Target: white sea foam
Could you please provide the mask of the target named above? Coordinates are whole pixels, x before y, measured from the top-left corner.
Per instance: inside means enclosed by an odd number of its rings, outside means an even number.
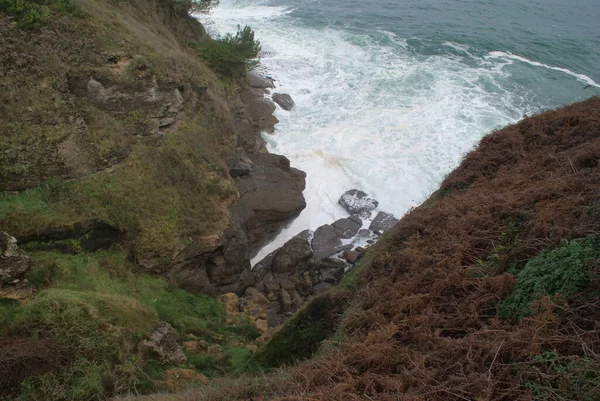
[[[209,29],[219,33],[235,31],[237,25],[251,25],[266,52],[262,64],[276,80],[277,92],[289,93],[297,104],[290,113],[277,108],[276,115],[280,121],[273,135],[264,135],[270,151],[288,156],[293,166],[307,172],[306,208],[299,217],[253,259],[253,264],[306,228],[313,229],[347,215],[337,202],[341,194],[351,188],[361,189],[379,201],[379,208],[399,217],[424,200],[485,134],[535,111],[528,108],[526,98],[529,94],[504,85],[511,75],[504,68],[515,56],[495,54],[477,58],[465,47],[450,43],[445,44],[468,54],[468,63],[459,56],[419,56],[407,49],[406,41],[388,33],[385,47],[370,37],[330,28],[313,28],[299,24],[285,7],[271,7],[264,3],[222,2],[208,20]]]
[[[539,62],[527,59],[527,58],[520,56],[508,52],[496,51],[488,53],[488,57],[493,58],[502,58],[519,61],[534,66],[538,67],[542,67],[548,69],[565,73],[572,76],[576,78],[582,82],[594,87],[600,88],[600,84],[596,83],[596,82],[586,75],[577,73],[565,68],[560,67],[552,66]]]

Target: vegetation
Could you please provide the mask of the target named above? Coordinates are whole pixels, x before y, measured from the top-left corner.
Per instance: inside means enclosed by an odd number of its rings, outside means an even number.
[[[52,15],[56,15],[67,14],[75,16],[82,16],[82,14],[76,5],[70,0],[0,0],[0,10],[13,17],[19,27],[27,29],[38,28],[44,24],[50,19]]]
[[[589,238],[569,241],[563,240],[557,249],[544,251],[528,261],[523,269],[516,274],[516,284],[509,297],[499,305],[499,315],[506,319],[516,316],[520,318],[531,314],[531,307],[533,302],[540,299],[544,296],[551,296],[560,295],[564,297],[569,297],[579,292],[590,283],[590,273],[587,265],[598,257],[595,237],[590,236]]]
[[[235,35],[229,34],[221,38],[193,43],[192,45],[200,57],[201,57],[217,72],[227,77],[239,79],[243,76],[247,69],[251,69],[258,64],[261,47],[259,41],[254,39],[254,32],[248,25],[243,28],[239,27]]]
[[[225,313],[215,299],[191,294],[171,287],[165,280],[135,270],[119,251],[99,251],[92,254],[69,255],[52,252],[38,252],[33,254],[34,265],[29,277],[42,291],[31,301],[22,307],[10,301],[0,302],[0,339],[5,345],[5,350],[19,346],[22,352],[39,353],[39,344],[44,346],[44,351],[37,359],[30,355],[20,355],[12,361],[3,361],[0,387],[5,395],[12,394],[19,400],[34,400],[48,398],[59,400],[102,399],[116,393],[146,392],[160,387],[161,374],[167,367],[157,363],[152,356],[141,353],[138,345],[159,319],[166,321],[176,328],[181,341],[192,335],[222,350],[224,357],[207,356],[211,361],[201,366],[194,362],[201,356],[189,357],[190,366],[209,376],[219,375],[226,371],[240,370],[250,357],[251,351],[239,346],[251,341],[259,335],[256,329],[243,319],[226,325]],[[15,364],[24,364],[27,369],[14,369]]]

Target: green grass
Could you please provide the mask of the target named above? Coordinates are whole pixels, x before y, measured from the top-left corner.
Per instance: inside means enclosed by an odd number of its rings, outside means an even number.
[[[563,240],[559,248],[543,251],[526,263],[522,270],[515,274],[516,284],[509,297],[500,303],[498,307],[498,315],[506,320],[514,317],[521,318],[530,315],[532,303],[544,296],[555,296],[560,295],[568,298],[588,285],[590,278],[588,264],[598,256],[595,237],[591,236],[583,239],[577,239],[569,241]]]
[[[199,371],[214,376],[240,371],[252,353],[239,345],[254,340],[259,334],[247,320],[225,323],[225,312],[214,298],[191,294],[171,287],[164,279],[141,272],[137,272],[120,251],[99,251],[91,254],[83,253],[72,255],[49,252],[36,252],[32,254],[33,266],[28,278],[42,291],[31,301],[20,308],[17,303],[6,300],[0,300],[0,336],[50,340],[68,360],[62,367],[26,379],[22,384],[17,400],[43,399],[46,393],[56,400],[75,400],[107,397],[112,394],[133,391],[151,391],[154,387],[153,383],[164,367],[158,367],[153,359],[139,353],[137,345],[149,332],[157,320],[165,320],[177,329],[180,340],[184,340],[187,334],[193,334],[200,337],[209,344],[221,344],[225,358],[217,362],[212,355],[190,355],[189,363]]]

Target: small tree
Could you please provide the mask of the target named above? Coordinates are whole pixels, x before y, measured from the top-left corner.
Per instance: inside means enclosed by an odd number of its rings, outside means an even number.
[[[192,44],[199,56],[203,58],[211,68],[224,75],[234,78],[238,78],[245,73],[247,69],[256,66],[259,61],[259,54],[261,49],[260,42],[254,38],[254,32],[248,25],[243,28],[239,26],[236,35],[228,34],[222,38],[203,42],[196,42]]]

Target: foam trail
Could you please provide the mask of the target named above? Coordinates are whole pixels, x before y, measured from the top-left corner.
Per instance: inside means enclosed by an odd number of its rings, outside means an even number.
[[[562,72],[566,74],[570,75],[587,84],[596,88],[600,88],[600,84],[596,83],[596,82],[586,75],[577,73],[565,68],[558,67],[549,65],[539,62],[527,59],[527,58],[520,56],[507,52],[497,51],[493,51],[488,54],[489,57],[494,58],[505,58],[520,61],[536,67],[541,67],[552,70]]]

